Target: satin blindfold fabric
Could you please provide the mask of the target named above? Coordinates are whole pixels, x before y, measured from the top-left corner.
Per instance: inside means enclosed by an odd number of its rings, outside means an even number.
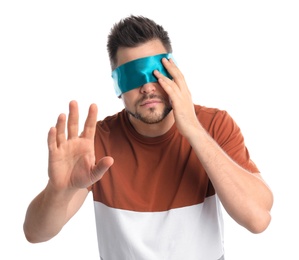
[[[170,53],[162,54],[150,56],[134,60],[124,64],[116,68],[112,73],[112,77],[114,81],[114,86],[115,92],[118,97],[122,94],[133,89],[140,87],[145,84],[151,82],[157,82],[157,78],[153,75],[153,71],[157,70],[165,76],[171,79],[173,79],[164,67],[161,61],[164,57],[168,59],[171,58],[173,59],[173,55]]]

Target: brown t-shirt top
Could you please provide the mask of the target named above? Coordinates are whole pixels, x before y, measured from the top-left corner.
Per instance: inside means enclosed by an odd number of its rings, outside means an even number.
[[[114,157],[114,163],[101,180],[94,184],[92,188],[94,201],[100,202],[109,207],[142,212],[166,211],[171,209],[194,205],[201,203],[208,197],[214,195],[215,191],[204,169],[189,143],[178,131],[175,123],[167,133],[157,137],[146,137],[139,134],[131,125],[126,111],[123,110],[98,122],[95,137],[95,147],[96,161],[107,155]],[[251,160],[240,129],[228,113],[223,110],[195,105],[195,110],[198,120],[217,143],[234,161],[251,172],[260,172]]]

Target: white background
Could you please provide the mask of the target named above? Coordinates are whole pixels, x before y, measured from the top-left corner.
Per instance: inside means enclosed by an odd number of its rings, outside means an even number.
[[[241,127],[252,158],[257,164],[274,193],[275,201],[272,212],[273,219],[268,229],[263,234],[252,234],[235,223],[226,215],[225,242],[227,260],[299,259],[298,249],[298,187],[297,183],[298,169],[298,138],[299,36],[299,9],[296,1],[186,1],[157,0],[147,1],[120,0],[110,1],[36,1],[9,1],[1,0],[0,5],[0,105],[1,121],[0,136],[1,168],[0,234],[1,242],[0,259],[98,259],[98,252],[92,199],[90,195],[82,209],[65,227],[58,236],[47,242],[39,244],[30,244],[24,238],[22,227],[26,209],[31,200],[43,189],[47,181],[47,131],[54,125],[59,112],[67,113],[69,100],[76,99],[79,103],[81,115],[79,123],[83,124],[89,104],[95,102],[99,108],[99,120],[122,109],[122,104],[114,94],[106,45],[107,35],[115,22],[130,14],[145,15],[159,23],[169,32],[173,44],[174,56],[185,76],[195,103],[227,110]]]

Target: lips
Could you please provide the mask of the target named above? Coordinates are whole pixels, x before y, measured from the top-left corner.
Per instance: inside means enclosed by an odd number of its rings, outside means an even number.
[[[149,99],[151,100],[146,100],[139,105],[141,106],[145,106],[152,105],[160,103],[162,103],[162,101],[158,99]]]

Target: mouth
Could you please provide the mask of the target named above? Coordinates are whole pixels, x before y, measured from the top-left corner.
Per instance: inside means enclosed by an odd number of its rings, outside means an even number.
[[[140,106],[145,107],[150,107],[155,105],[158,104],[162,103],[163,102],[159,99],[150,99],[143,101],[140,105]]]

